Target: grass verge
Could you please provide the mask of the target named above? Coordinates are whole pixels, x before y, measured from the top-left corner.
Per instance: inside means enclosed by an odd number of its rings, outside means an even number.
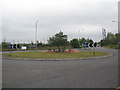
[[[94,57],[93,52],[91,51],[83,51],[79,52],[67,53],[47,53],[39,51],[36,51],[32,52],[22,52],[10,53],[6,53],[2,54],[4,58],[5,55],[5,57],[16,58],[28,58],[43,59],[55,59],[70,58],[85,58]],[[95,56],[104,56],[108,54],[104,52],[96,52]]]
[[[115,49],[120,49],[120,46],[118,45],[107,45],[104,47]]]

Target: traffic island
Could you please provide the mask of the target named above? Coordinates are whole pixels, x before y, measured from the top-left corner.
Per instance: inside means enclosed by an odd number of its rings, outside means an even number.
[[[105,52],[96,52],[95,57],[92,51],[78,51],[64,52],[48,52],[38,51],[34,51],[32,52],[20,52],[6,53],[2,54],[4,59],[5,56],[5,58],[9,58],[14,59],[12,58],[17,59],[21,59],[25,60],[23,59],[36,60],[61,60],[76,59],[84,59],[88,58],[86,59],[90,58],[94,58],[103,57],[109,56],[111,55]]]

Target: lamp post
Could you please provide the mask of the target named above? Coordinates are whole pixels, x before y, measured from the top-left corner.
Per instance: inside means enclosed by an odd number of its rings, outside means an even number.
[[[81,46],[80,41],[80,30],[85,30],[83,29],[79,29],[78,31],[79,35],[78,38],[79,44],[79,46]],[[81,38],[82,38],[82,37],[81,36]]]
[[[35,26],[36,31],[35,35],[36,37],[35,36],[36,42],[36,51],[37,49],[37,27],[38,21],[36,21]]]
[[[80,35],[80,30],[85,30],[83,29],[79,29],[78,31],[79,33],[79,37]]]
[[[120,23],[119,21],[111,21],[113,22]]]
[[[118,25],[118,31],[119,33],[120,25],[120,21],[111,21],[117,23]]]
[[[119,33],[120,25],[120,21],[111,21],[118,24],[118,31]]]

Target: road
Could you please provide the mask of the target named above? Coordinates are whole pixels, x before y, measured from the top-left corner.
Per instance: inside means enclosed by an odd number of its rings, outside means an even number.
[[[113,49],[102,48],[98,48],[95,50],[99,51],[103,51],[113,53],[113,56],[108,57],[104,58],[94,59],[80,60],[76,60],[58,61],[38,61],[20,60],[13,60],[3,59],[2,64],[3,65],[2,72],[3,78],[2,76],[3,82],[3,88],[116,88],[118,85],[118,51]]]

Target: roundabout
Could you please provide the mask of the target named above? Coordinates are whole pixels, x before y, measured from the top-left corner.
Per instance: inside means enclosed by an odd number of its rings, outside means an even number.
[[[75,59],[73,60],[70,58],[67,60],[66,61],[62,59],[60,61],[60,59],[56,61],[55,59],[47,60],[41,60],[26,58],[27,59],[19,58],[14,58],[14,60],[11,58],[4,58],[3,56],[2,65],[2,73],[3,77],[2,78],[3,88],[116,88],[118,84],[118,51],[113,49],[101,48],[99,48],[95,51],[100,52],[106,52],[112,53],[112,56],[106,56],[92,57],[85,60],[85,59],[79,60],[81,59]],[[78,50],[81,52],[84,50]]]
[[[3,56],[5,58],[15,59],[19,60],[17,59],[28,60],[51,60],[49,61],[54,60],[75,60],[84,59],[82,60],[89,59],[101,58],[111,56],[113,55],[110,53],[103,52],[97,51],[96,50],[95,57],[92,51],[84,51],[72,50],[70,51],[60,52],[46,51],[33,51],[29,52],[31,51],[26,52],[28,51],[24,52],[14,52],[4,53]]]

